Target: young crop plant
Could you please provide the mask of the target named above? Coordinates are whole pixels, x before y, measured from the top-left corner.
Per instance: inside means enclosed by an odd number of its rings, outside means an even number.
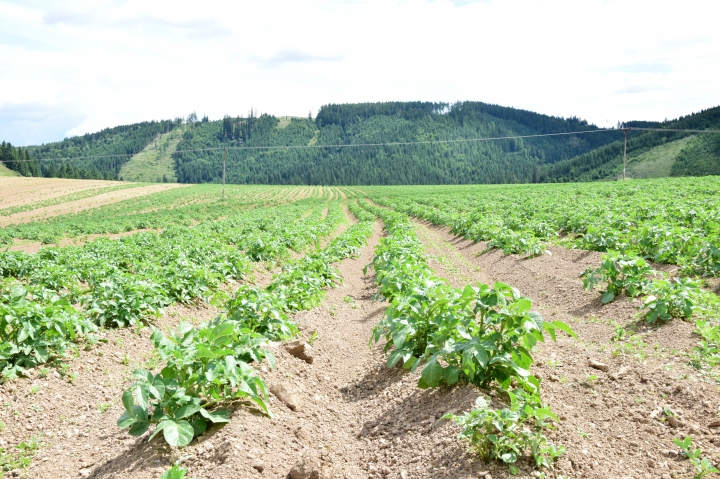
[[[659,320],[664,322],[674,318],[689,319],[697,308],[703,294],[697,282],[688,278],[676,278],[672,280],[656,280],[652,282],[643,306],[646,310],[645,317],[648,322],[653,323]]]
[[[517,474],[519,470],[515,463],[525,455],[531,459],[535,467],[548,467],[565,452],[565,447],[553,445],[543,433],[544,429],[551,426],[550,421],[558,421],[557,416],[541,404],[538,396],[521,391],[515,393],[509,392],[511,407],[500,410],[493,409],[486,397],[478,397],[472,410],[461,415],[447,414],[441,419],[449,419],[462,427],[459,438],[468,442],[485,461],[497,461],[507,464],[512,474]]]
[[[373,263],[380,294],[391,302],[382,321],[374,328],[371,343],[386,339],[385,351],[389,353],[387,364],[390,368],[401,362],[404,368],[413,370],[423,365],[419,386],[425,388],[465,381],[484,386],[497,381],[505,390],[515,381],[533,390],[540,384],[528,371],[532,359],[530,352],[538,341],[544,341],[544,332],[548,332],[554,341],[556,328],[574,336],[572,330],[562,322],[546,322],[536,313],[530,311],[532,305],[529,299],[520,296],[518,291],[506,284],[467,286],[461,290],[453,288],[434,275],[427,265],[422,249],[405,215],[364,204],[368,209],[372,208],[385,221],[388,234],[376,249]]]
[[[145,433],[152,424],[156,427],[149,439],[162,432],[167,443],[172,446],[184,446],[190,443],[194,437],[205,431],[209,424],[229,422],[228,410],[217,407],[227,405],[233,401],[249,401],[257,406],[266,414],[271,415],[266,402],[268,394],[265,383],[256,375],[249,363],[267,358],[272,368],[275,360],[270,353],[262,349],[267,339],[247,329],[238,328],[234,322],[218,319],[195,328],[184,322],[179,325],[176,332],[167,336],[154,327],[151,340],[167,365],[157,374],[144,370],[135,370],[134,375],[137,380],[121,397],[125,411],[117,422],[119,428],[129,428],[130,435],[139,436]]]
[[[702,452],[700,448],[695,448],[690,437],[686,436],[683,440],[673,438],[673,442],[680,448],[682,452],[689,460],[694,467],[696,472],[693,479],[700,479],[710,474],[720,473],[720,471],[706,458],[701,457]]]
[[[76,343],[83,341],[96,342],[94,334],[97,330],[96,326],[73,307],[66,298],[62,298],[53,292],[46,290],[32,291],[19,283],[1,285],[0,290],[0,369],[3,377],[13,378],[20,374],[25,374],[27,369],[62,359],[68,351],[74,349]]]
[[[286,305],[282,298],[275,294],[253,287],[243,285],[236,292],[233,298],[226,303],[227,319],[236,323],[238,327],[245,328],[262,335],[273,341],[288,339],[298,334],[298,329],[295,323],[289,319],[285,313]]]
[[[594,270],[590,267],[582,274],[584,287],[588,290],[593,289],[601,282],[607,282],[606,290],[601,291],[603,305],[611,302],[619,295],[624,292],[630,297],[636,297],[646,292],[651,282],[651,277],[659,273],[650,267],[644,259],[625,255],[618,252],[611,252],[602,256],[602,262],[600,267]]]
[[[92,292],[83,299],[88,315],[100,326],[122,327],[137,324],[141,319],[149,317],[156,317],[162,314],[162,308],[171,302],[157,284],[137,279],[133,275],[121,274],[94,282]]]
[[[546,250],[547,246],[530,232],[519,232],[508,229],[504,229],[493,236],[487,244],[488,249],[496,248],[502,250],[504,255],[513,254],[518,254],[520,255],[527,254],[531,257],[536,257],[542,255]]]

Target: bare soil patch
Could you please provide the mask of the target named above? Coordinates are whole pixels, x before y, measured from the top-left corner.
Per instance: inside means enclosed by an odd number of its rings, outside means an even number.
[[[87,210],[133,198],[147,195],[168,189],[189,186],[180,184],[159,184],[148,186],[119,190],[98,195],[93,197],[45,207],[29,211],[22,212],[0,218],[0,227],[8,226],[12,224],[25,223],[35,220],[71,213]]]
[[[91,189],[118,185],[118,182],[98,180],[83,180],[50,178],[0,177],[0,208],[6,208],[54,198],[69,194]]]

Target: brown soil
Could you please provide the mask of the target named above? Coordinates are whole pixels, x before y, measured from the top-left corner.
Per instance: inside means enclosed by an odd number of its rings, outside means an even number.
[[[7,226],[13,224],[26,223],[34,220],[87,210],[129,199],[147,195],[168,189],[189,186],[181,184],[159,184],[148,186],[119,190],[101,194],[93,197],[45,207],[18,213],[0,218],[0,227]]]
[[[453,236],[448,230],[425,223],[416,223],[418,233],[432,257],[431,267],[455,286],[476,282],[491,283],[501,281],[517,288],[533,301],[534,307],[547,319],[565,321],[578,334],[579,340],[562,337],[555,343],[549,341],[537,349],[534,373],[543,379],[543,397],[562,420],[552,438],[569,449],[557,468],[570,477],[606,478],[611,477],[653,478],[692,477],[689,461],[675,455],[678,450],[671,439],[691,436],[694,443],[702,448],[704,456],[717,463],[720,458],[720,436],[717,429],[707,428],[708,424],[716,420],[720,399],[717,387],[698,378],[697,371],[688,364],[687,354],[697,342],[691,323],[676,320],[656,328],[647,327],[637,316],[637,301],[620,298],[607,305],[602,305],[598,291],[585,292],[579,274],[588,267],[600,265],[600,253],[551,247],[550,254],[527,260],[495,250],[485,252],[485,243],[476,243]],[[668,406],[682,417],[684,425],[674,428],[650,414],[662,406]],[[639,331],[637,337],[628,341],[613,341],[616,325]],[[608,373],[588,367],[589,357],[609,365]],[[624,367],[626,372],[620,378],[614,378]]]
[[[177,459],[198,479],[263,477],[284,479],[303,454],[316,453],[335,478],[444,478],[511,477],[504,466],[483,463],[455,438],[457,427],[438,418],[448,411],[469,410],[480,391],[470,385],[421,391],[415,385],[419,375],[386,368],[382,345],[367,347],[371,332],[387,306],[370,300],[376,290],[372,278],[361,274],[380,238],[380,224],[359,259],[349,259],[337,264],[345,283],[328,291],[322,307],[295,315],[305,339],[317,334],[312,365],[292,356],[279,344],[273,346],[279,367],[271,372],[263,366],[261,374],[271,387],[281,384],[296,396],[298,407],[293,411],[271,394],[272,420],[241,404],[234,408],[232,422],[209,431],[181,451],[168,448],[160,438],[148,444],[147,437],[133,438],[114,425],[122,410],[120,394],[132,382],[130,371],[149,360],[151,349],[147,330],[137,335],[128,330],[107,332],[108,342],[84,352],[70,366],[78,374],[72,385],[50,373],[46,378],[25,378],[0,386],[0,401],[9,403],[0,416],[7,426],[0,439],[9,446],[43,430],[45,446],[39,450],[27,477],[157,478]],[[566,320],[580,336],[579,341],[564,338],[542,345],[535,355],[538,362],[533,371],[543,379],[543,396],[562,419],[552,439],[568,447],[568,453],[546,477],[621,478],[693,477],[689,463],[666,452],[676,450],[670,439],[689,434],[710,459],[717,460],[716,439],[706,425],[714,419],[719,403],[717,389],[697,380],[685,357],[674,354],[672,347],[685,352],[692,344],[691,325],[678,321],[640,335],[647,347],[612,342],[611,318],[630,328],[634,320],[635,308],[622,299],[603,307],[597,302],[598,293],[585,293],[576,274],[598,259],[591,253],[550,248],[554,255],[527,260],[494,252],[476,256],[483,246],[460,240],[443,230],[419,225],[418,232],[434,259],[431,266],[455,285],[501,280],[519,288],[546,318]],[[216,309],[177,306],[169,309],[159,324],[172,327],[183,315],[198,320],[216,315]],[[676,430],[649,416],[662,403],[681,414],[685,424]],[[588,356],[607,363],[609,374],[587,367]],[[531,469],[524,464],[519,478],[531,478]],[[629,368],[625,375],[612,379],[622,365]],[[34,383],[42,388],[33,395],[27,394]],[[110,403],[108,411],[100,414],[99,404]],[[121,364],[126,353],[132,364]]]
[[[6,208],[54,198],[86,190],[111,186],[120,184],[118,182],[95,180],[58,179],[13,177],[0,177],[0,208]]]

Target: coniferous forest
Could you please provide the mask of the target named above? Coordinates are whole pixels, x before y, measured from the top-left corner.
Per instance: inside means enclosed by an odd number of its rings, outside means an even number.
[[[97,133],[68,138],[60,142],[20,148],[2,142],[0,162],[25,176],[106,179],[121,179],[121,167],[160,136],[182,126],[182,136],[172,156],[178,181],[185,183],[220,182],[222,177],[222,147],[227,149],[227,183],[337,185],[515,183],[586,181],[608,179],[622,162],[623,134],[620,130],[600,132],[596,126],[576,117],[560,118],[508,107],[470,101],[454,103],[397,102],[327,105],[322,107],[315,118],[281,118],[252,111],[246,115],[210,121],[193,113],[186,119],[153,121],[105,129]],[[671,176],[720,174],[720,137],[701,136],[688,143],[672,166]],[[720,106],[674,120],[660,123],[642,121],[626,122],[624,127],[705,129],[720,126]],[[636,155],[689,135],[675,132],[643,132],[634,130],[629,134],[628,155]],[[483,141],[473,139],[566,133],[586,130],[591,133]],[[438,140],[472,140],[452,143],[411,144]],[[380,143],[397,143],[392,145],[356,146]]]

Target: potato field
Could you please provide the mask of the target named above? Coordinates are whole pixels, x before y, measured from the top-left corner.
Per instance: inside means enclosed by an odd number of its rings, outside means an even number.
[[[304,479],[637,478],[698,478],[719,475],[720,445],[720,177],[704,177],[577,184],[361,187],[197,185],[2,178],[0,197],[0,477],[181,479],[248,478]]]

